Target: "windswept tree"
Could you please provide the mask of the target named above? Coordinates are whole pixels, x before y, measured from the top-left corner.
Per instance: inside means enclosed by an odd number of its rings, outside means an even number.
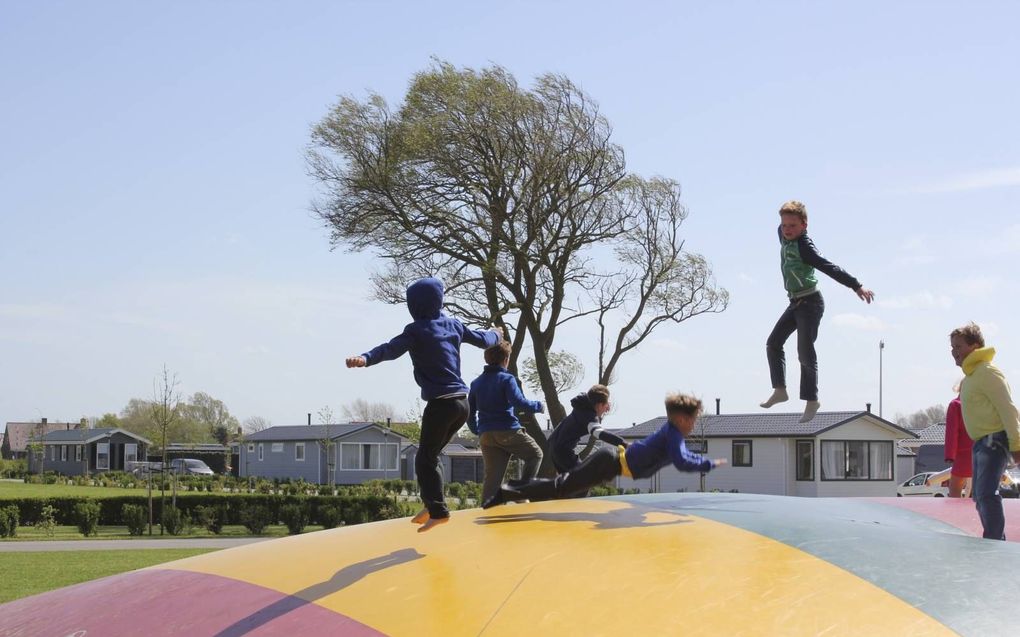
[[[201,428],[205,430],[210,437],[220,444],[226,445],[232,432],[236,432],[239,426],[237,418],[231,415],[223,402],[203,392],[195,392],[186,405],[186,411],[189,418],[199,424]]]
[[[273,426],[272,422],[267,418],[260,416],[253,416],[246,419],[242,425],[244,434],[250,434],[265,430]]]
[[[447,286],[447,307],[471,324],[500,327],[512,345],[509,369],[517,374],[519,354],[528,346],[534,358],[534,379],[555,422],[565,417],[551,358],[558,330],[568,322],[587,317],[601,326],[600,380],[610,379],[622,356],[637,347],[659,324],[726,309],[728,294],[715,286],[707,260],[686,250],[680,229],[686,216],[677,182],[664,178],[646,179],[626,173],[623,149],[611,141],[611,126],[594,101],[563,75],[540,75],[530,90],[521,88],[510,73],[498,65],[474,71],[439,61],[414,77],[401,106],[394,111],[379,94],[361,100],[344,96],[313,129],[307,156],[309,169],[322,190],[312,209],[331,231],[332,246],[376,253],[382,265],[373,277],[377,299],[403,304],[406,284],[422,276],[439,276]],[[539,442],[546,440],[533,417],[523,423]]]

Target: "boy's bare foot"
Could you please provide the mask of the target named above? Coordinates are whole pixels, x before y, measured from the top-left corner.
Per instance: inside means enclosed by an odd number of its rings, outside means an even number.
[[[423,524],[429,521],[430,515],[427,509],[422,509],[421,511],[412,518],[411,517],[411,522],[415,524]]]
[[[807,401],[805,407],[804,413],[799,422],[803,423],[808,422],[814,418],[820,407],[820,402],[816,400],[817,401]]]
[[[764,408],[769,408],[775,404],[787,401],[789,398],[786,389],[782,387],[778,388],[775,388],[771,396],[759,405]]]
[[[428,531],[436,526],[444,524],[450,521],[450,517],[445,517],[443,518],[430,518],[423,524],[418,528],[417,532],[422,533]]]

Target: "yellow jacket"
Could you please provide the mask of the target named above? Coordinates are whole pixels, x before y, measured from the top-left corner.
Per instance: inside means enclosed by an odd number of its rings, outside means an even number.
[[[990,346],[974,350],[964,360],[961,366],[966,376],[962,384],[960,396],[965,425],[968,435],[975,441],[987,435],[1003,430],[1007,433],[1010,451],[1020,451],[1020,417],[1011,396],[1011,390],[1002,372],[991,363],[996,351]]]

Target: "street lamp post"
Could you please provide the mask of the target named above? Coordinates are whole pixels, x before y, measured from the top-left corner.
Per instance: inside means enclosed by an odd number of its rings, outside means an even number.
[[[883,360],[884,340],[880,340],[879,347],[879,416],[882,417],[883,411]]]

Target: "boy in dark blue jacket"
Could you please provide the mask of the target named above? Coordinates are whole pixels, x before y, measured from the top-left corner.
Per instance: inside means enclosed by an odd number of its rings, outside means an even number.
[[[581,463],[576,452],[577,444],[584,435],[589,433],[589,426],[593,423],[597,425],[610,408],[610,396],[608,387],[596,383],[586,393],[578,395],[571,400],[572,412],[561,421],[548,438],[548,444],[557,473],[566,473]]]
[[[482,503],[498,493],[511,456],[516,456],[523,461],[522,480],[526,482],[536,478],[543,456],[541,447],[522,427],[514,410],[530,413],[543,413],[542,402],[528,400],[522,393],[516,378],[506,370],[512,348],[505,340],[500,342],[484,351],[484,357],[487,364],[482,373],[471,384],[469,395],[469,408],[468,427],[479,437],[484,463],[484,475],[482,491]]]
[[[601,446],[573,470],[554,479],[541,479],[519,486],[504,485],[494,501],[483,503],[483,508],[509,500],[524,499],[535,501],[575,497],[598,485],[612,480],[621,475],[638,479],[650,477],[669,464],[673,464],[678,470],[688,472],[706,472],[728,462],[724,459],[710,460],[687,449],[685,439],[693,429],[702,409],[702,401],[692,396],[681,394],[668,394],[665,401],[668,422],[653,434],[629,445],[621,444],[615,447]]]
[[[494,345],[500,338],[498,332],[470,330],[459,321],[442,313],[444,289],[441,281],[432,277],[419,280],[408,287],[406,295],[408,309],[414,321],[406,326],[400,335],[360,356],[347,357],[346,364],[349,368],[370,366],[383,361],[397,359],[406,352],[410,353],[416,382],[421,389],[421,398],[427,401],[421,420],[421,438],[415,461],[415,468],[424,507],[411,521],[422,525],[417,531],[422,532],[449,520],[449,511],[444,500],[442,471],[438,455],[465,422],[469,412],[467,396],[468,388],[461,377],[459,348],[462,342],[482,348]]]

